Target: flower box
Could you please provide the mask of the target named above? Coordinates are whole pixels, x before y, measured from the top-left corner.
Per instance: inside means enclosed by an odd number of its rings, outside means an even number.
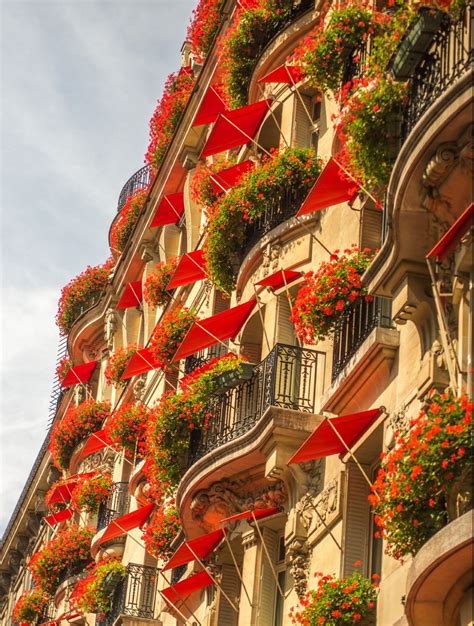
[[[217,390],[216,393],[219,394],[223,393],[228,390],[251,378],[253,374],[254,368],[254,364],[243,362],[240,366],[239,370],[229,371],[222,374],[216,379]]]
[[[436,33],[439,29],[446,15],[443,12],[426,8],[421,8],[417,19],[407,32],[390,64],[390,69],[393,76],[396,80],[406,80],[410,79],[419,63],[431,44]]]

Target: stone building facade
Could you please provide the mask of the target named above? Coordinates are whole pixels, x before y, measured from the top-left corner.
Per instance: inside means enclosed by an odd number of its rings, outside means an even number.
[[[75,319],[67,335],[67,350],[74,367],[98,361],[88,381],[62,388],[55,397],[53,423],[60,423],[69,410],[89,398],[112,403],[140,402],[151,407],[193,369],[228,351],[245,356],[254,366],[250,375],[212,397],[207,427],[192,435],[175,496],[181,527],[171,549],[222,528],[222,519],[247,511],[274,510],[270,516],[233,522],[224,540],[202,561],[194,559],[161,574],[164,562],[146,552],[140,528],[133,528],[105,542],[101,539],[114,520],[150,505],[144,461],[106,446],[83,455],[84,441],[74,451],[62,478],[105,468],[112,473],[113,491],[96,516],[74,511],[71,520],[47,523],[48,510],[43,497],[61,476],[51,460],[47,436],[3,539],[0,554],[0,624],[10,626],[17,598],[35,586],[27,564],[42,544],[71,522],[95,527],[90,559],[119,558],[126,567],[126,576],[112,591],[111,610],[103,616],[76,610],[70,596],[82,573],[66,571],[37,623],[108,624],[199,624],[203,626],[281,626],[291,623],[290,609],[313,583],[315,571],[342,577],[353,574],[355,561],[364,576],[381,575],[374,622],[383,626],[467,626],[472,623],[472,516],[463,510],[425,543],[416,554],[399,561],[384,553],[383,540],[374,536],[376,529],[367,496],[380,464],[380,453],[392,449],[397,431],[407,427],[432,391],[472,391],[472,215],[473,137],[472,95],[473,55],[472,5],[439,22],[409,70],[407,103],[403,111],[389,182],[384,189],[359,187],[357,197],[297,217],[305,195],[289,185],[247,230],[234,268],[235,284],[229,297],[224,299],[208,276],[179,285],[165,305],[153,307],[139,297],[135,306],[117,308],[127,286],[144,284],[157,263],[200,250],[206,235],[207,213],[194,197],[191,184],[214,124],[193,125],[197,114],[209,108],[209,86],[219,82],[222,70],[218,43],[242,5],[226,0],[220,6],[218,33],[204,59],[196,59],[187,43],[183,47],[183,67],[194,71],[195,83],[159,166],[152,176],[148,165],[130,179],[122,190],[116,222],[125,199],[138,189],[147,189],[146,199],[128,242],[118,256],[102,295]],[[332,121],[338,105],[334,95],[321,95],[304,81],[258,82],[281,65],[320,21],[323,3],[302,1],[260,51],[248,83],[247,106],[272,98],[257,131],[232,150],[236,163],[258,162],[272,149],[289,147],[314,148],[325,163],[342,149]],[[165,314],[179,304],[196,308],[202,321],[258,298],[237,333],[182,359],[164,375],[162,368],[142,367],[118,389],[106,383],[105,370],[112,354],[130,343],[145,347]],[[334,252],[354,245],[377,251],[362,280],[373,301],[355,301],[334,332],[314,345],[301,343],[290,320],[292,302],[308,271],[315,271]],[[381,411],[347,451],[294,464],[288,461],[318,425],[326,419],[377,409]],[[160,591],[201,571],[204,564],[214,583],[167,603]],[[180,193],[179,217],[157,227],[152,225],[165,199]],[[297,272],[297,278],[273,288],[257,284],[284,270]],[[447,231],[450,248],[446,258],[425,258]]]

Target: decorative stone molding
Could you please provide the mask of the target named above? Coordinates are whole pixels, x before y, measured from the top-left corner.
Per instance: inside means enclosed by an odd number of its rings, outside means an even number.
[[[141,260],[145,263],[147,263],[156,259],[157,255],[154,249],[152,242],[148,240],[143,240],[139,248],[139,252]]]
[[[474,156],[473,125],[469,125],[464,131],[457,141],[447,142],[439,145],[434,154],[428,163],[423,174],[422,182],[427,194],[422,205],[433,215],[435,220],[443,225],[445,230],[459,215],[459,206],[455,199],[457,187],[459,189],[459,177],[466,180],[468,187],[472,179]]]
[[[51,486],[61,477],[61,473],[54,465],[50,465],[48,469],[47,477],[46,479],[49,486]]]
[[[286,546],[287,560],[289,569],[294,581],[294,588],[299,598],[301,598],[306,593],[310,561],[310,554],[308,545],[306,539],[302,537],[296,537]]]
[[[407,430],[409,423],[409,417],[407,414],[407,406],[403,403],[398,410],[389,414],[385,434],[385,444],[388,449],[395,444],[395,433]]]
[[[76,385],[74,388],[74,402],[77,407],[80,404],[86,399],[88,386],[87,384],[79,384],[81,385]]]
[[[8,594],[10,588],[11,580],[11,573],[6,571],[2,571],[1,573],[0,571],[0,593],[4,594]]]
[[[341,472],[338,477],[329,482],[317,497],[314,497],[309,494],[305,494],[296,505],[297,512],[301,515],[301,521],[303,526],[306,530],[312,544],[323,534],[327,526],[330,526],[342,513],[342,502],[343,482],[344,472]]]
[[[42,516],[33,511],[28,511],[26,517],[26,531],[32,535],[36,535],[39,529],[40,521]]]
[[[257,532],[253,529],[249,531],[242,534],[242,545],[245,551],[251,548],[256,546],[258,542]]]
[[[116,310],[112,308],[108,308],[105,314],[104,323],[104,338],[108,349],[111,350],[113,349],[113,342],[116,331],[118,326]]]
[[[27,553],[28,548],[30,539],[30,535],[21,534],[17,534],[12,543],[13,549],[24,557]]]
[[[134,398],[138,401],[143,401],[146,389],[146,383],[147,375],[143,374],[138,376],[133,384],[133,392]]]
[[[255,508],[280,507],[287,501],[287,492],[284,483],[280,481],[266,485],[252,492],[247,491],[249,483],[256,482],[251,477],[243,481],[234,481],[226,480],[215,482],[207,489],[198,491],[192,499],[191,506],[192,520],[208,532],[217,528],[220,520],[236,513]]]

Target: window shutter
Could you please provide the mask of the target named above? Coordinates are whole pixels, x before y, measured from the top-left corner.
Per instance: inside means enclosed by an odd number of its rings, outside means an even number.
[[[369,489],[368,483],[354,462],[349,462],[347,466],[346,479],[346,493],[344,519],[344,551],[342,573],[343,577],[351,574],[355,568],[353,564],[357,561],[362,561],[361,573],[366,573],[368,561],[370,509],[368,501]],[[368,468],[362,466],[365,470],[368,474]]]
[[[379,248],[381,244],[382,221],[383,213],[381,210],[365,206],[362,212],[361,223],[360,246],[362,249],[367,248],[374,250]]]
[[[289,345],[297,345],[296,337],[293,324],[290,319],[291,311],[286,293],[278,295],[278,314],[277,318],[278,322],[276,337],[277,337],[277,342]]]
[[[234,566],[230,564],[222,564],[222,574],[221,585],[226,594],[233,600],[239,596],[239,584],[240,582]],[[225,597],[219,592],[219,607],[217,624],[229,626],[237,626],[238,620],[238,615],[231,606]]]
[[[292,145],[302,147],[310,147],[311,143],[311,133],[310,122],[308,114],[305,110],[299,97],[295,96],[294,122],[293,131]],[[312,102],[310,97],[302,95],[302,98],[308,111],[311,112],[312,106]]]
[[[273,617],[275,602],[276,586],[272,571],[265,552],[261,546],[261,557],[262,561],[261,574],[260,600],[259,605],[259,624],[265,625],[269,625],[273,623]],[[264,527],[262,532],[266,547],[272,560],[275,565],[278,545],[278,534]]]
[[[220,313],[228,309],[230,305],[230,301],[226,295],[216,290],[215,293],[214,298],[213,311],[212,315]]]

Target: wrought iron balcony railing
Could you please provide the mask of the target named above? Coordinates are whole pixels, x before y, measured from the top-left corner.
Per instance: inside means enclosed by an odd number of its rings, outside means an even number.
[[[112,492],[107,501],[101,504],[98,511],[97,528],[97,532],[108,526],[112,521],[128,512],[130,497],[128,489],[128,482],[117,482],[112,484]]]
[[[265,359],[255,367],[251,378],[224,392],[213,397],[209,405],[209,411],[212,415],[207,428],[200,433],[196,432],[191,441],[189,461],[190,465],[212,450],[244,434],[254,426],[270,406],[292,409],[310,413],[314,412],[316,396],[322,391],[322,378],[324,371],[324,353],[289,345],[277,344]]]
[[[474,1],[469,0],[458,18],[446,16],[443,20],[439,29],[434,35],[430,46],[415,71],[410,84],[409,102],[404,121],[403,135],[406,137],[419,119],[432,103],[458,79],[473,66],[474,58]]]
[[[374,328],[378,327],[393,328],[391,317],[391,301],[385,298],[377,297],[373,301],[369,302],[362,300],[355,305],[343,318],[338,326],[334,335],[334,339],[332,373],[332,381],[336,378],[363,342]]]
[[[111,626],[120,615],[125,615],[148,619],[154,618],[158,572],[155,567],[129,563],[126,569],[126,575],[114,590],[111,605],[111,609],[102,619],[97,621],[98,626]]]
[[[151,174],[150,167],[146,165],[133,174],[127,181],[123,187],[120,193],[117,206],[117,212],[120,212],[126,202],[127,198],[135,193],[136,191],[147,188],[151,181]]]
[[[307,190],[300,187],[288,187],[281,193],[273,197],[271,203],[261,216],[248,225],[246,230],[245,243],[242,251],[241,258],[243,259],[254,245],[266,234],[271,230],[296,214],[307,194]]]
[[[196,369],[208,363],[214,358],[220,357],[224,355],[228,352],[226,345],[219,343],[206,350],[200,351],[200,352],[190,356],[185,359],[184,370],[185,374],[189,374]]]

